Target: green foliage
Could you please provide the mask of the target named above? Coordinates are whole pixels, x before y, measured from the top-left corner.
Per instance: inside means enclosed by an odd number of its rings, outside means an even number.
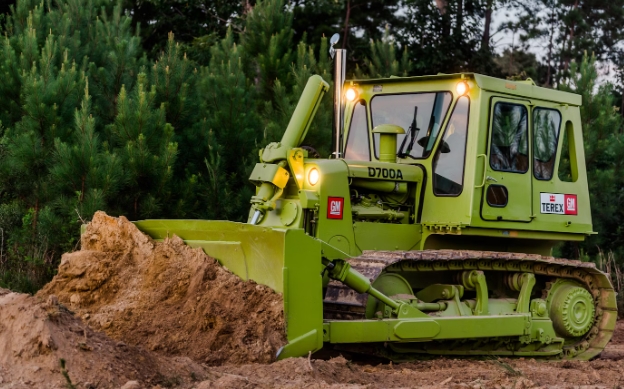
[[[275,80],[283,78],[280,82],[290,84],[289,73],[293,57],[292,53],[293,39],[292,20],[293,16],[291,12],[285,12],[284,0],[260,0],[247,14],[245,24],[245,32],[242,36],[241,41],[245,55],[245,66],[247,66],[247,73],[250,78],[258,80],[260,96],[266,100],[271,100],[273,87]]]
[[[404,48],[401,58],[397,61],[396,52],[396,45],[390,34],[390,29],[386,27],[383,37],[380,41],[371,40],[370,44],[371,58],[365,60],[365,66],[368,71],[366,74],[358,67],[356,67],[355,74],[357,78],[383,78],[393,76],[408,76],[412,68],[412,61],[409,60],[407,48]]]
[[[356,64],[362,65],[366,58],[370,56],[370,40],[378,41],[382,39],[386,25],[398,35],[403,35],[408,21],[403,14],[403,0],[376,1],[372,0],[349,0],[345,1],[325,0],[298,0],[290,2],[294,13],[293,25],[295,32],[295,41],[315,44],[325,37],[329,37],[335,33],[340,33],[340,40],[336,48],[343,48],[348,50],[349,69],[354,69]],[[325,56],[326,52],[321,50],[317,52],[319,56]]]
[[[178,41],[195,46],[200,46],[204,43],[200,38],[199,42],[194,40],[204,36],[223,37],[230,25],[238,26],[249,4],[253,5],[255,1],[225,0],[151,0],[147,1],[141,0],[123,0],[124,9],[133,16],[133,23],[141,27],[141,34],[143,46],[156,58],[167,46],[167,38],[170,32],[174,33]],[[199,54],[197,59],[204,59],[201,54],[205,54],[206,48],[195,47],[194,54]],[[207,64],[207,60],[201,64]]]
[[[597,58],[586,54],[580,63],[572,62],[570,69],[570,77],[562,84],[561,89],[583,95],[583,104],[581,108],[585,154],[594,229],[599,232],[578,246],[566,245],[564,253],[578,257],[582,251],[593,257],[601,250],[605,252],[614,251],[620,259],[624,253],[624,226],[624,177],[622,173],[624,168],[624,135],[622,131],[622,118],[615,105],[613,85],[609,83],[597,85],[598,74],[595,63]]]
[[[165,103],[155,110],[156,86],[148,88],[145,74],[141,73],[138,77],[138,82],[132,93],[128,94],[123,85],[118,96],[117,115],[113,123],[106,128],[112,143],[122,162],[125,182],[116,203],[124,210],[130,211],[129,216],[133,219],[158,216],[162,214],[163,205],[168,202],[171,192],[168,184],[172,177],[173,167],[177,153],[177,144],[173,140],[174,130],[172,126],[165,121]]]
[[[410,58],[414,63],[414,73],[420,75],[424,74],[451,73],[465,71],[474,71],[492,75],[498,75],[499,71],[493,60],[494,56],[489,44],[489,31],[485,30],[483,16],[487,14],[487,8],[493,2],[446,1],[406,0],[405,5],[405,15],[409,21],[401,32],[396,34],[401,44],[407,48]],[[486,45],[482,43],[485,38]]]
[[[54,203],[60,213],[70,220],[80,221],[75,219],[76,213],[87,218],[98,210],[107,208],[109,203],[119,191],[123,182],[122,167],[122,160],[116,155],[104,150],[95,128],[95,120],[91,114],[91,99],[88,92],[86,87],[80,110],[75,111],[75,123],[73,133],[65,142],[58,138],[55,139],[55,150],[52,164],[49,170],[57,197]]]
[[[224,39],[212,48],[210,66],[201,70],[201,81],[198,85],[201,102],[201,110],[204,114],[201,121],[196,124],[204,136],[204,163],[198,174],[198,182],[199,190],[197,202],[205,209],[201,214],[209,218],[221,219],[225,218],[239,221],[245,218],[253,188],[247,184],[247,179],[257,158],[257,143],[262,130],[262,122],[255,109],[257,102],[257,91],[246,77],[243,68],[243,46],[235,44],[231,29]]]
[[[428,2],[419,0],[381,2],[352,0],[347,2],[266,0],[255,3],[163,0],[156,1],[60,0],[17,0],[12,11],[2,18],[0,44],[0,285],[33,293],[53,275],[61,253],[76,248],[80,225],[98,210],[135,219],[165,217],[246,220],[254,187],[247,180],[262,147],[281,138],[309,76],[319,74],[331,84],[331,67],[326,36],[341,32],[340,46],[349,48],[349,61],[358,64],[357,77],[381,77],[472,70],[496,74],[501,66],[511,77],[544,73],[544,67],[534,58],[513,50],[496,66],[481,18],[505,2]],[[622,158],[621,119],[613,107],[613,86],[595,87],[596,73],[591,60],[570,64],[571,76],[563,88],[583,94],[586,149],[596,229],[602,233],[583,246],[563,248],[593,256],[597,246],[606,251],[622,247]],[[304,145],[315,147],[324,158],[330,154],[333,90],[329,90],[311,126]],[[510,116],[500,124],[511,138],[499,141],[507,149],[520,143]],[[533,146],[546,152],[552,142],[550,130]]]
[[[331,88],[327,95],[332,97],[333,91],[333,84],[331,80],[331,65],[327,58],[328,46],[327,38],[322,38],[320,50],[321,55],[318,59],[314,52],[314,48],[302,42],[297,47],[297,56],[296,63],[292,65],[291,74],[295,81],[295,85],[290,92],[279,80],[273,87],[274,103],[265,102],[264,117],[267,124],[265,128],[264,144],[273,140],[280,139],[283,132],[287,126],[298,101],[299,96],[303,91],[309,77],[314,74],[319,74],[329,83]],[[306,138],[305,145],[312,146],[323,156],[328,156],[331,148],[332,102],[331,98],[325,98],[322,103],[309,130]]]

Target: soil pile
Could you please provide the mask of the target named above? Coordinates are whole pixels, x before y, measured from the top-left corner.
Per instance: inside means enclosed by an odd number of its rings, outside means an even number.
[[[133,345],[139,345],[166,355],[183,355],[211,365],[226,363],[271,362],[279,348],[286,343],[284,335],[283,303],[281,296],[265,286],[243,281],[219,265],[215,259],[209,257],[200,249],[188,248],[178,236],[157,243],[141,232],[124,217],[115,218],[98,211],[82,236],[82,250],[64,255],[57,275],[38,295],[44,297],[51,295],[58,296],[59,301],[81,316],[92,328],[103,331],[112,338]]]
[[[192,382],[191,377],[204,377],[202,367],[188,358],[167,358],[121,342],[112,340],[103,334],[95,332],[72,314],[52,296],[47,302],[40,302],[37,298],[0,289],[0,388],[118,388],[129,381],[138,381],[150,386],[157,385],[165,385],[173,379],[181,384]]]

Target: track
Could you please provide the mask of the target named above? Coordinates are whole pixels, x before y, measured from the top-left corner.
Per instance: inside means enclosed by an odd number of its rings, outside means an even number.
[[[594,298],[595,310],[595,317],[593,326],[583,338],[571,344],[566,344],[558,358],[587,360],[593,358],[601,352],[612,337],[617,317],[616,294],[607,275],[596,268],[594,263],[562,259],[542,255],[501,252],[462,250],[425,250],[423,251],[365,251],[360,257],[348,259],[352,267],[374,281],[383,271],[404,272],[413,271],[424,272],[478,270],[509,272],[526,272],[541,276],[545,276],[553,282],[557,279],[566,279],[575,280],[585,285]],[[363,319],[368,295],[355,292],[340,282],[330,281],[324,302],[324,315],[326,319],[343,320]],[[547,282],[542,291],[542,298],[545,298],[551,283]]]

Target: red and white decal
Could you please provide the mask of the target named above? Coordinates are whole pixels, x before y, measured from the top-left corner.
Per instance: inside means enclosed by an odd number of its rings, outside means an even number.
[[[544,214],[576,215],[578,214],[577,195],[571,194],[540,193],[540,212]]]
[[[343,219],[344,199],[343,197],[328,197],[328,204],[327,219]]]

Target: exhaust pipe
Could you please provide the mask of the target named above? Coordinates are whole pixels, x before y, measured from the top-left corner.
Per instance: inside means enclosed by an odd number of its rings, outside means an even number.
[[[345,80],[346,72],[346,49],[334,49],[334,45],[339,41],[339,34],[334,34],[330,40],[330,56],[334,61],[334,74],[333,78],[334,84],[334,106],[333,129],[333,150],[332,155],[336,158],[343,158],[342,147],[343,123],[344,122],[343,97],[342,88]]]

